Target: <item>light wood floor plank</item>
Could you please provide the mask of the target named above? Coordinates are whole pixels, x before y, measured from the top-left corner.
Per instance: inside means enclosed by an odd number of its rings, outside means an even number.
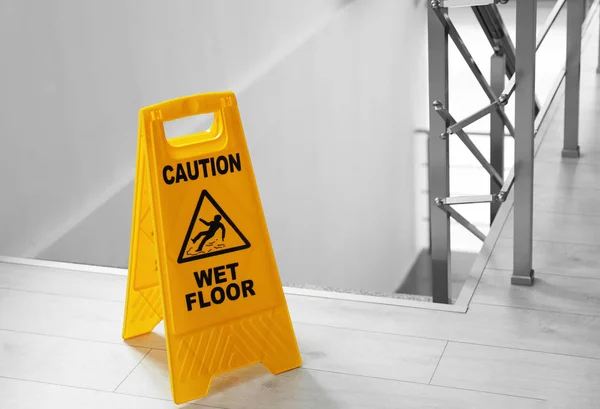
[[[436,385],[453,386],[493,392],[519,395],[552,400],[570,400],[573,408],[582,409],[596,409],[600,400],[600,361],[596,360],[500,348],[454,343],[449,343],[432,382]]]
[[[175,405],[172,401],[147,398],[109,392],[47,384],[13,379],[0,378],[0,402],[3,408],[12,409],[52,409],[56,408],[67,409],[174,409],[182,406]],[[208,407],[199,405],[194,407],[199,409]]]
[[[597,202],[600,197],[600,190],[580,188],[576,188],[536,186],[534,194],[535,213],[542,212],[560,213],[567,214],[583,215],[600,216],[600,207]]]
[[[552,162],[539,161],[534,164],[535,174],[534,184],[538,186],[546,186],[555,187],[600,189],[600,180],[598,176],[600,173],[600,165],[593,163],[588,163],[578,162],[576,160],[564,160],[559,164]]]
[[[61,385],[82,387],[100,390],[113,391],[127,376],[149,351],[148,349],[69,339],[0,330],[0,376],[4,377],[45,382]]]
[[[441,340],[451,340],[520,348],[590,357],[600,357],[600,318],[575,316],[567,314],[519,309],[496,306],[472,305],[466,314],[345,301],[302,296],[287,295],[292,320],[296,323],[354,329]],[[121,333],[123,307],[121,303],[7,290],[0,290],[0,328],[21,331],[123,344]],[[127,341],[131,345],[164,349],[163,327],[159,325],[153,333]]]
[[[445,346],[446,341],[423,339],[393,335],[372,334],[367,332],[300,324],[296,324],[296,332],[305,363],[311,368],[427,383],[430,379]],[[120,344],[124,344],[121,335],[122,304],[104,301],[16,291],[0,290],[0,329],[38,333],[56,336]],[[153,333],[129,340],[127,344],[151,348],[165,349],[164,328],[160,323]],[[402,365],[391,364],[402,361]],[[363,351],[357,355],[357,349]]]
[[[580,215],[576,215],[544,212],[535,210],[533,220],[533,236],[534,240],[541,240],[577,244],[584,244],[600,246],[600,216]],[[503,238],[513,237],[513,212],[509,217],[500,236]]]
[[[475,304],[471,305],[466,314],[453,313],[407,308],[397,308],[392,306],[293,296],[287,296],[293,322],[306,323],[387,333],[407,335],[513,348],[518,348],[562,354],[600,358],[600,318],[593,316],[583,316],[568,314]]]
[[[534,191],[535,215],[539,212],[546,212],[581,215],[600,216],[600,208],[597,204],[600,194],[600,190],[596,189],[570,187],[562,186],[535,185]],[[489,226],[489,205],[485,204],[460,205],[464,213],[468,215],[468,220],[479,227]],[[489,176],[483,172],[473,169],[465,169],[452,170],[468,180],[475,178],[484,183]],[[479,194],[484,194],[482,187],[475,190],[464,191],[453,193],[453,195],[467,195],[476,192]],[[457,176],[458,181],[462,177]],[[554,166],[561,166],[559,163]]]
[[[543,161],[536,161],[534,167],[534,183],[537,189],[544,187],[553,189],[560,188],[574,188],[600,190],[600,178],[597,177],[600,173],[600,164],[593,162],[576,162],[576,158],[571,160],[564,160],[560,163]],[[450,182],[450,189],[451,195],[472,195],[489,194],[489,175],[484,171],[475,167],[453,167]],[[469,184],[465,186],[464,180],[468,180]],[[468,186],[468,190],[464,189]]]
[[[321,409],[338,408],[437,408],[441,409],[454,408],[458,409],[475,408],[544,408],[544,402],[520,398],[454,389],[442,388],[404,382],[302,369],[293,370],[276,376],[272,375],[259,364],[214,378],[208,396],[194,402],[214,406],[235,409],[292,409],[317,408]],[[117,392],[167,399],[171,397],[169,386],[165,351],[152,351],[119,388]]]
[[[534,240],[533,245],[533,266],[536,272],[557,274],[569,276],[588,278],[596,278],[600,279],[600,246],[540,241]],[[488,262],[487,267],[492,269],[513,270],[513,238],[500,238],[498,241]]]
[[[600,141],[596,138],[584,137],[589,134],[594,135],[598,128],[598,124],[596,120],[592,121],[587,121],[583,120],[581,124],[580,134],[583,138],[579,141],[581,156],[577,159],[570,159],[562,158],[561,154],[563,146],[562,131],[558,126],[561,132],[556,132],[556,137],[547,139],[545,138],[536,156],[536,164],[542,162],[560,163],[562,162],[569,163],[575,161],[582,163],[594,164],[600,163]]]
[[[600,100],[600,87],[596,84],[592,84],[592,87],[587,88],[592,92],[582,92],[582,105],[585,105],[585,100],[594,107],[591,109],[585,109],[580,113],[579,136],[579,143],[581,151],[581,155],[578,159],[561,158],[561,152],[563,147],[564,131],[564,99],[560,99],[560,105],[557,109],[555,116],[544,135],[544,139],[542,144],[536,155],[536,164],[543,162],[550,162],[556,164],[560,163],[585,164],[596,164],[600,163],[600,141],[597,137],[597,131],[599,124],[599,116],[597,110],[598,103]],[[592,76],[596,81],[595,72]],[[582,78],[586,78],[585,74]]]
[[[446,345],[446,341],[433,340],[344,329],[301,324],[297,323],[294,325],[305,368],[390,379],[425,383],[429,382]]]
[[[4,263],[0,262],[0,288],[22,290],[44,293],[121,302],[125,300],[126,277],[106,274],[83,273],[79,271],[67,270],[37,266],[31,266],[19,264]]]
[[[589,279],[536,273],[534,285],[530,287],[526,286],[514,286],[510,284],[511,271],[486,269],[480,281],[472,301],[474,303],[481,303],[493,305],[502,305],[523,308],[579,314],[583,314],[600,316],[600,279]]]
[[[120,344],[124,344],[122,337],[122,328],[124,308],[123,303],[90,299],[75,298],[71,297],[0,289],[0,329],[4,329],[79,339]],[[163,326],[159,325],[152,334],[144,335],[128,341],[128,345],[152,348],[164,348],[164,337]]]

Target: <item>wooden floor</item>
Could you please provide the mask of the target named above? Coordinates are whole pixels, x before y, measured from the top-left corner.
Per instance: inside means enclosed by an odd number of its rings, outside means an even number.
[[[292,295],[286,295],[304,360],[304,367],[278,376],[271,376],[260,364],[215,378],[207,398],[188,404],[192,407],[233,408],[457,408],[497,409],[540,408],[600,408],[600,200],[600,141],[595,130],[600,129],[600,78],[595,74],[598,44],[597,39],[586,44],[582,76],[581,159],[561,160],[562,108],[557,109],[536,160],[535,240],[534,265],[537,279],[533,287],[510,286],[512,219],[508,221],[466,314]],[[126,277],[37,266],[0,263],[0,408],[161,409],[175,407],[171,400],[162,326],[154,333],[126,343],[120,338]]]

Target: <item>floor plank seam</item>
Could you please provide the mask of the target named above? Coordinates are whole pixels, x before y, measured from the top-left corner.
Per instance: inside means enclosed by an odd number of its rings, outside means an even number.
[[[572,213],[559,211],[549,210],[535,210],[536,215],[537,214],[546,214],[557,215],[578,216],[584,216],[596,218],[600,218],[600,214],[586,214]],[[534,213],[534,217],[535,219],[535,215]],[[568,198],[568,195],[567,197],[564,198]],[[535,196],[534,199],[535,201]]]
[[[116,392],[117,390],[125,381],[146,358],[150,353],[152,350],[153,349],[149,349],[146,353],[136,364],[114,389],[112,392]]]
[[[600,244],[591,244],[575,243],[565,242],[555,241],[544,239],[533,239],[533,242],[540,242],[556,244],[573,245],[577,245],[598,248],[600,251]],[[512,237],[502,237],[505,239],[512,239]]]
[[[331,373],[340,375],[361,377],[364,378],[369,378],[394,382],[406,383],[445,389],[456,390],[488,394],[489,395],[504,396],[523,399],[539,401],[545,401],[545,399],[534,397],[523,396],[496,392],[492,392],[481,390],[442,385],[421,383],[410,381],[392,379],[352,374],[315,369],[305,368],[298,368],[297,370],[313,371]],[[98,389],[84,387],[72,385],[67,385],[27,379],[4,376],[0,375],[0,378],[47,385],[84,390],[109,394],[123,395],[128,396],[161,401],[166,402],[172,402],[172,399],[161,398],[123,392],[117,392],[118,387],[113,391]],[[196,406],[218,409],[229,409],[226,407],[214,406],[196,402],[187,403]]]
[[[67,385],[56,383],[42,381],[22,378],[5,376],[1,375],[0,374],[0,378],[5,379],[41,384],[45,385],[62,387],[71,388],[90,391],[106,393],[114,393],[109,390],[91,388],[74,385]]]
[[[360,296],[360,294],[347,293],[334,291],[323,291],[330,292],[333,296],[329,295],[313,294],[303,294],[286,292],[286,288],[293,290],[305,290],[297,287],[284,286],[284,291],[286,298],[291,297],[313,298],[345,303],[348,302],[364,305],[369,305],[386,306],[400,308],[407,308],[424,311],[436,311],[455,314],[465,314],[466,312],[462,306],[457,307],[457,304],[438,304],[431,302],[426,302],[410,300],[405,300],[399,298],[376,296],[374,297],[386,300],[392,300],[392,302],[379,301],[373,300],[365,300],[350,298],[345,298],[345,296]],[[404,301],[413,302],[413,304],[399,304]],[[315,290],[319,292],[324,290]]]
[[[493,345],[485,344],[463,341],[449,340],[449,342],[468,345],[479,346],[483,347],[504,349],[518,351],[534,353],[549,355],[559,356],[572,358],[585,359],[596,361],[600,361],[600,357],[582,356],[575,355],[563,353],[543,351],[541,350],[528,349],[511,347],[497,345]]]
[[[446,341],[442,353],[441,353],[435,368],[428,383],[429,384],[431,385],[436,372],[444,355],[444,354],[449,343],[449,341]]]
[[[537,183],[533,182],[534,192],[535,195],[535,188],[547,188],[557,190],[562,189],[567,190],[571,189],[586,190],[590,190],[595,191],[600,190],[600,187],[574,185],[569,185],[551,184],[553,185],[542,183]],[[565,165],[565,162],[555,162],[554,165]],[[582,165],[586,165],[585,161]],[[545,163],[550,163],[549,161]]]
[[[472,342],[454,339],[439,338],[399,333],[375,331],[357,328],[335,326],[296,321],[293,320],[293,324],[297,324],[309,326],[360,332],[368,333],[378,335],[382,335],[393,336],[432,341],[446,342],[446,345],[451,342],[484,347],[499,348],[521,351],[563,356],[587,359],[600,360],[600,357],[580,356],[563,353],[550,352],[534,349],[517,348],[500,345]],[[487,305],[485,306],[501,308],[518,308],[516,307],[497,305]],[[579,314],[552,312],[555,313],[573,315],[581,315]],[[153,347],[152,349],[164,351],[167,349],[162,349]],[[596,316],[588,315],[584,315],[585,317],[596,318]],[[517,309],[528,310],[525,308],[519,308]],[[139,347],[143,349],[148,347]]]
[[[538,241],[539,242],[543,242],[557,244],[569,245],[582,246],[587,246],[600,247],[600,244],[594,243],[585,242],[565,241],[559,241],[544,239],[534,238],[534,242]],[[500,238],[503,239],[514,239],[513,235],[509,236],[502,236],[501,234]]]
[[[535,397],[529,396],[516,395],[512,394],[497,392],[492,392],[485,390],[480,390],[467,388],[453,387],[434,383],[429,386],[459,390],[474,392],[480,393],[484,393],[492,395],[497,395],[510,397],[515,398],[531,400],[542,402],[547,402],[550,401],[546,398]]]
[[[322,324],[308,323],[309,322],[294,321],[292,318],[293,324],[298,324],[311,326],[318,327],[336,329],[341,329],[351,331],[355,331],[373,334],[378,335],[383,335],[404,337],[411,338],[436,341],[445,342],[449,341],[447,339],[414,335],[400,333],[396,333],[379,331],[368,330],[364,329],[347,327],[335,326]]]
[[[69,262],[64,262],[48,260],[44,260],[31,257],[18,257],[8,256],[4,254],[0,254],[0,264],[22,265],[45,270],[50,269],[57,269],[62,271],[78,273],[83,272],[105,276],[108,275],[123,277],[127,276],[127,267],[112,267],[88,264]],[[55,272],[47,272],[51,274]]]
[[[100,298],[82,297],[80,296],[46,292],[30,290],[21,289],[1,286],[0,290],[14,291],[35,294],[41,294],[45,295],[62,297],[74,299],[89,300],[94,301],[98,301],[122,304],[123,305],[125,304],[124,299],[121,301]],[[83,272],[84,275],[88,273]]]
[[[19,378],[11,377],[4,376],[0,375],[0,378],[5,379],[14,380],[24,382],[53,386],[64,388],[69,388],[89,391],[93,392],[97,392],[106,394],[121,395],[145,399],[155,400],[165,402],[172,402],[172,400],[168,399],[138,395],[127,393],[119,392],[115,392],[107,390],[97,389],[78,386],[72,385],[67,385],[47,382],[35,380]],[[219,409],[228,409],[228,408],[190,402],[189,404],[208,408]]]
[[[52,334],[6,328],[0,327],[0,331],[4,331],[16,333],[50,337],[54,338],[81,341],[93,343],[112,345],[128,347],[132,348],[151,349],[159,351],[166,351],[166,344],[164,348],[155,346],[133,345],[126,342],[117,342],[98,340],[93,339]],[[335,326],[296,321],[292,320],[293,324],[297,324],[315,327],[353,331],[373,334],[378,335],[384,335],[434,341],[446,342],[446,339],[420,336],[407,334],[385,332],[368,330],[356,328]],[[158,335],[161,334],[151,332]]]
[[[433,384],[406,380],[401,380],[392,378],[378,377],[374,376],[351,373],[340,372],[321,369],[303,367],[296,370],[312,371],[336,374],[340,375],[351,376],[362,378],[366,378],[394,382],[403,383],[440,388],[456,390],[460,390],[480,393],[484,393],[492,395],[498,395],[533,400],[544,401],[544,399],[532,397],[515,395],[497,392],[492,392],[480,390],[450,386]]]
[[[551,164],[574,165],[581,165],[592,168],[598,167],[598,164],[591,162],[581,162],[576,158],[567,158],[570,160],[566,160],[559,155],[561,155],[562,147],[560,147],[556,152],[558,156],[556,160],[552,160],[548,158],[541,158],[537,161],[538,163]],[[534,182],[534,186],[557,186],[555,185],[549,185],[535,184]],[[576,186],[565,186],[568,188],[573,188],[584,189]],[[600,188],[594,187],[590,187],[589,190],[600,190]],[[548,139],[548,141],[554,141],[557,139]],[[598,152],[593,150],[592,150],[592,152]],[[582,156],[584,152],[583,151]]]
[[[470,345],[494,348],[499,348],[519,351],[539,353],[585,359],[600,360],[600,357],[585,356],[581,356],[563,353],[551,352],[535,349],[530,349],[510,347],[503,345],[499,345],[480,343],[454,339],[447,339],[413,335],[398,333],[394,333],[377,331],[373,331],[361,329],[318,324],[295,322],[304,325],[318,326],[327,328],[351,330],[376,334],[407,337],[419,339],[424,339],[438,341],[442,341],[458,343]],[[514,308],[524,310],[528,310],[525,308],[518,308],[509,306],[487,305],[486,306],[498,308]],[[578,314],[553,312],[553,313],[567,315],[572,315],[581,316]],[[597,318],[596,316],[584,315],[586,317],[593,318]],[[471,304],[476,304],[472,302]]]
[[[125,342],[115,342],[107,341],[76,337],[71,337],[62,335],[50,334],[29,331],[17,330],[8,328],[4,328],[0,327],[0,333],[2,331],[15,333],[48,337],[53,338],[69,340],[80,341],[91,343],[102,344],[106,345],[121,346],[130,348],[147,349],[152,349],[166,351],[166,345],[164,349],[156,347],[152,347],[139,345],[132,345]]]
[[[164,402],[168,402],[173,403],[173,399],[155,397],[151,397],[137,394],[125,392],[107,392],[113,394],[133,397],[145,399],[150,399],[159,401]],[[184,404],[180,407],[193,406],[202,408],[219,409],[231,409],[223,406],[219,406],[209,405],[204,403],[200,403],[195,401],[191,401]],[[204,398],[209,398],[211,396],[209,390],[209,394]]]
[[[518,309],[523,310],[544,312],[555,313],[566,315],[573,315],[586,317],[593,318],[600,318],[600,313],[596,315],[597,314],[589,314],[573,312],[560,311],[556,310],[552,310],[537,308],[527,307],[523,307],[511,305],[499,304],[494,304],[474,301],[471,303],[474,304],[483,305],[493,307],[502,307]]]
[[[580,212],[578,213],[572,212],[554,211],[540,210],[536,210],[536,212],[542,213],[559,215],[572,216],[579,216],[586,217],[599,218],[600,220],[600,214],[598,213],[584,213]],[[567,197],[565,197],[565,199],[570,199]],[[599,196],[600,194],[600,188],[599,190]]]
[[[556,272],[549,272],[545,271],[541,272],[537,269],[536,269],[534,264],[535,275],[536,279],[539,276],[547,276],[569,278],[587,280],[600,280],[600,269],[599,272],[599,277],[593,277],[577,275],[573,275]],[[496,267],[490,267],[485,269],[487,271],[510,272],[514,271],[512,269]],[[507,280],[507,284],[511,284],[509,280]],[[534,285],[535,287],[535,282]]]
[[[339,329],[363,332],[374,334],[403,337],[436,341],[445,342],[452,342],[470,345],[514,350],[539,353],[585,359],[600,360],[600,357],[581,356],[563,353],[550,352],[534,349],[515,348],[502,345],[487,344],[454,339],[446,339],[396,333],[373,331],[353,328],[332,326],[328,325],[315,324],[296,322],[300,324],[335,329]],[[164,349],[156,347],[152,347],[136,345],[130,345],[126,343],[120,343],[105,341],[93,340],[81,338],[76,338],[58,335],[38,333],[27,331],[0,328],[0,331],[3,331],[49,337],[53,338],[64,339],[94,343],[111,345],[132,348],[136,348],[144,350],[148,349],[148,354],[151,350],[166,351],[166,346]],[[484,304],[487,306],[502,308],[517,308],[517,307],[490,305]],[[580,315],[581,314],[561,313],[560,314]],[[597,318],[596,316],[586,315],[586,317]],[[526,310],[526,308],[518,308]]]

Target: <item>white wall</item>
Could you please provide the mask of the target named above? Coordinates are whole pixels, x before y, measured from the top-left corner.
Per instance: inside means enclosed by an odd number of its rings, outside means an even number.
[[[394,291],[416,255],[413,189],[414,185],[411,80],[419,68],[410,61],[423,52],[424,7],[417,12],[413,2],[320,0],[304,1],[181,1],[177,2],[139,1],[74,2],[66,0],[49,2],[8,1],[0,6],[0,46],[4,52],[0,76],[7,79],[0,94],[2,144],[0,182],[4,199],[0,201],[0,254],[117,266],[127,266],[138,108],[188,94],[231,89],[236,92],[282,279],[286,282],[379,291]]]

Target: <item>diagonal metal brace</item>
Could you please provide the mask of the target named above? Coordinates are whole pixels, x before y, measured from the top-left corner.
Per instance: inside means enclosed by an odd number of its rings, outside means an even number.
[[[464,227],[470,232],[482,241],[485,241],[486,237],[476,226],[472,224],[457,211],[450,206],[443,204],[441,198],[436,198],[435,201],[436,205],[441,209],[446,212],[455,220]]]
[[[502,202],[506,201],[507,198],[514,184],[514,168],[513,168],[506,179],[498,194],[498,199]]]
[[[435,13],[442,24],[448,28],[448,33],[451,38],[483,90],[491,102],[498,101],[498,97],[493,90],[485,78],[468,49],[464,43],[452,21],[446,13],[440,8],[434,8]],[[496,108],[503,122],[510,134],[514,137],[514,127],[500,105],[496,107]],[[508,97],[505,98],[508,102]]]
[[[557,0],[553,8],[547,18],[543,28],[541,32],[538,36],[536,40],[536,52],[538,51],[547,35],[565,4],[567,0]]]
[[[502,94],[502,95],[506,95],[506,98],[510,98],[514,92],[516,88],[516,75],[513,75],[509,81],[506,85]]]
[[[553,8],[547,18],[543,28],[539,34],[536,40],[536,52],[538,51],[547,35],[550,29],[557,18],[561,10],[564,6],[567,0],[557,0]],[[513,74],[509,81],[506,85],[502,95],[506,95],[506,98],[510,98],[514,92],[516,87],[516,76]],[[537,108],[541,105],[536,101],[536,117],[539,112]]]
[[[445,205],[475,204],[482,203],[490,203],[500,201],[497,195],[493,194],[486,195],[464,196],[441,198],[440,202]]]
[[[495,101],[484,108],[478,111],[466,118],[448,127],[447,132],[450,134],[455,134],[471,124],[482,118],[497,109],[497,107],[501,105],[501,101]]]
[[[485,158],[466,133],[462,130],[458,130],[456,134],[494,180],[500,187],[504,184],[503,179],[487,160]],[[450,113],[445,109],[440,101],[434,101],[434,107],[436,111],[445,122],[451,125],[457,123]]]
[[[515,66],[515,47],[510,36],[498,7],[494,5],[476,6],[472,7],[472,11],[477,19],[482,30],[486,36],[494,52],[504,54],[506,58],[505,63],[505,73],[508,78],[514,76]]]
[[[441,6],[446,8],[465,7],[469,7],[481,5],[495,4],[501,0],[441,0]]]

